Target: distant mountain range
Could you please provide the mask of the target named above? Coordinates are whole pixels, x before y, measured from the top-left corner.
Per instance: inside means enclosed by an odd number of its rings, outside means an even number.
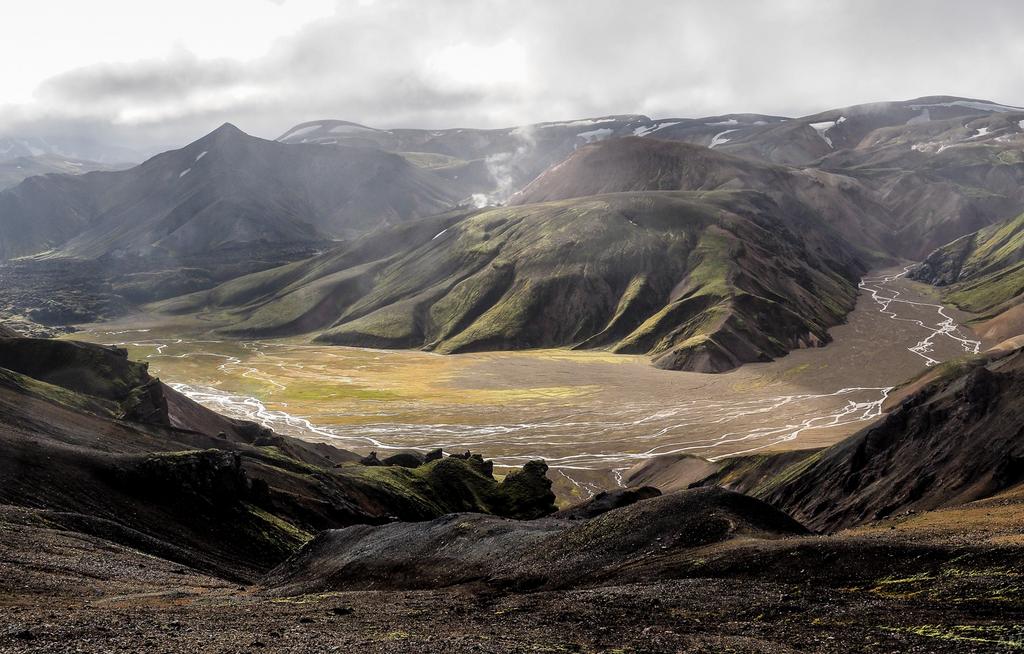
[[[29,136],[0,135],[0,164],[19,158],[30,157],[52,157],[73,160],[92,161],[107,165],[120,165],[124,163],[136,163],[142,160],[140,153],[132,149],[103,142],[88,134],[85,129],[81,134],[74,136],[53,136],[49,137]]]
[[[343,121],[320,121],[300,124],[277,139],[283,142],[374,147],[396,152],[441,155],[449,165],[468,167],[483,165],[493,178],[494,187],[485,197],[500,202],[586,143],[630,136],[688,142],[725,153],[777,164],[825,170],[850,177],[870,188],[896,221],[894,233],[885,236],[899,244],[902,255],[920,259],[937,246],[992,222],[993,215],[1005,220],[1024,208],[1024,186],[1020,171],[1024,108],[953,96],[933,96],[904,101],[856,105],[793,119],[755,114],[732,114],[700,118],[651,118],[639,115],[623,115],[530,125],[505,129],[379,130]]]
[[[853,106],[795,119],[741,113],[694,119],[653,119],[632,114],[498,129],[380,130],[340,120],[298,124],[274,142],[251,137],[228,124],[180,150],[163,153],[128,171],[31,177],[0,194],[0,257],[130,260],[146,271],[146,261],[161,261],[159,275],[178,276],[169,261],[190,257],[190,272],[177,288],[209,288],[227,277],[201,263],[238,247],[316,249],[323,254],[160,305],[169,311],[232,310],[219,329],[236,334],[312,334],[324,342],[393,347],[422,347],[444,352],[557,345],[649,353],[663,367],[716,371],[778,356],[795,347],[819,344],[852,307],[858,276],[871,265],[923,258],[939,246],[1024,212],[1024,109],[973,99],[940,96]],[[134,294],[132,302],[168,297],[157,290]]]
[[[89,172],[103,170],[109,171],[126,169],[135,165],[127,163],[117,164],[106,164],[93,161],[64,157],[52,154],[42,154],[34,156],[22,156],[7,160],[0,161],[0,191],[15,186],[27,178],[41,175],[54,174],[62,174],[77,175]]]

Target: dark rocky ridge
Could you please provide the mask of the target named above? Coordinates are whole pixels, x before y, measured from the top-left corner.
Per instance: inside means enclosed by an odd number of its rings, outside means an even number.
[[[477,582],[525,590],[566,587],[598,581],[609,582],[633,576],[632,568],[640,561],[647,572],[657,568],[657,559],[741,537],[767,539],[804,534],[805,530],[787,516],[752,498],[710,487],[645,499],[580,520],[542,520],[518,522],[477,515],[451,515],[426,523],[400,523],[379,527],[354,527],[323,532],[287,562],[269,574],[263,583],[281,594],[301,594],[354,589],[399,589],[432,588]]]
[[[964,364],[942,375],[903,401],[879,423],[829,449],[791,481],[781,484],[764,498],[813,528],[833,530],[882,518],[909,510],[920,511],[961,504],[990,496],[1024,482],[1024,405],[1019,401],[1024,394],[1024,350]]]

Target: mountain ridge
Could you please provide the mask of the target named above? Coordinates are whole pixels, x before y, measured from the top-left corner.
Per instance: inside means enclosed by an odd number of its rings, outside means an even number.
[[[381,224],[441,210],[458,201],[449,183],[393,154],[360,148],[329,149],[284,145],[251,137],[227,123],[183,149],[158,154],[130,171],[89,173],[78,177],[34,177],[0,194],[0,254],[7,256],[38,254],[50,248],[49,256],[94,258],[123,252],[144,254],[152,250],[186,253],[207,251],[220,245],[259,241],[284,243],[315,242],[376,228]]]

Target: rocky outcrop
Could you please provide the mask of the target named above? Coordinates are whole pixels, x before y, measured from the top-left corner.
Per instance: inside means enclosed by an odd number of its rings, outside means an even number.
[[[519,519],[535,519],[554,512],[556,495],[551,491],[552,483],[547,476],[548,466],[542,461],[528,461],[520,470],[511,472],[499,483],[497,492],[499,509],[495,511],[496,514]]]
[[[14,339],[0,339],[0,367],[82,394],[120,403],[126,400],[133,390],[151,381],[145,364],[130,361],[124,349],[71,341],[44,339],[18,338]]]
[[[609,511],[631,505],[640,501],[660,496],[662,492],[658,489],[651,486],[642,486],[637,488],[621,488],[608,491],[603,491],[583,502],[552,514],[553,518],[568,520],[580,520],[593,518]]]
[[[375,527],[362,526],[324,532],[263,580],[275,593],[292,594],[369,588],[380,589],[434,588],[479,581],[498,588],[523,590],[559,588],[594,582],[627,581],[646,574],[663,574],[697,548],[706,548],[739,538],[768,540],[807,533],[801,526],[787,516],[758,500],[717,488],[705,488],[652,497],[587,518],[515,521],[480,515],[457,514],[422,523],[399,523]]]

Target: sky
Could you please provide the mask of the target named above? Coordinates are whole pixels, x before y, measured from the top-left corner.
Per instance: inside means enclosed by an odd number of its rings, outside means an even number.
[[[327,118],[351,120],[376,127],[492,127],[635,112],[655,117],[695,117],[737,112],[798,116],[852,104],[942,94],[980,98],[1024,106],[1024,3],[1017,0],[729,0],[649,0],[643,3],[606,0],[83,0],[35,0],[4,3],[0,52],[0,136],[79,137],[83,135],[148,154],[192,141],[227,121],[256,136],[274,138],[299,122]]]

